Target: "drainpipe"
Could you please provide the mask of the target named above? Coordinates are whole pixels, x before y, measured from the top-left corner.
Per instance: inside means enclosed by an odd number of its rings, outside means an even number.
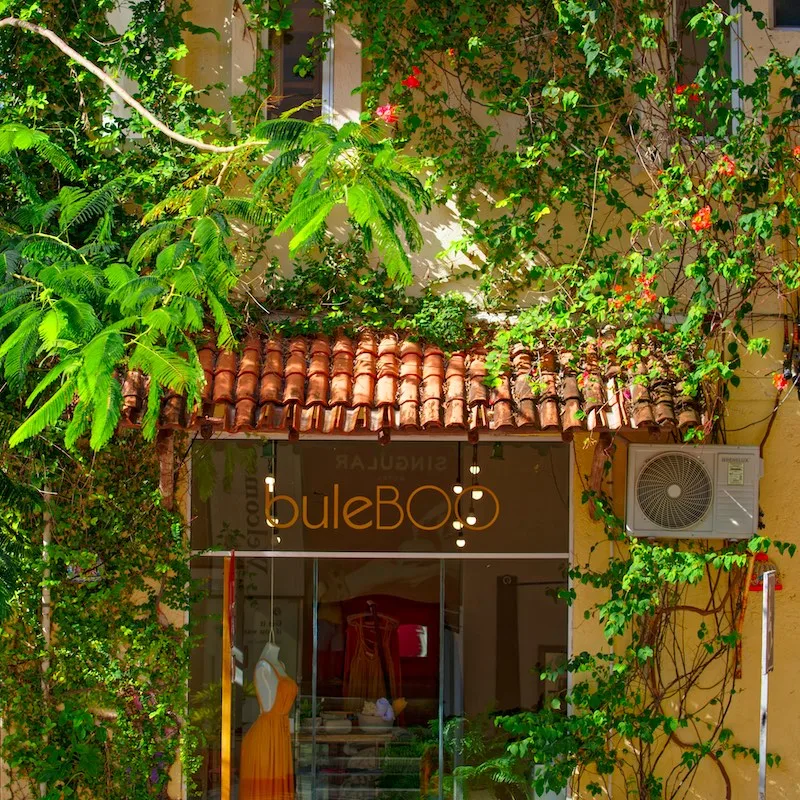
[[[50,556],[49,552],[52,539],[52,516],[49,510],[49,505],[51,493],[47,484],[44,488],[45,505],[43,515],[44,524],[42,538],[42,557],[44,565],[42,576],[42,636],[45,648],[45,656],[41,661],[42,679],[41,685],[44,700],[47,701],[49,697],[48,674],[50,667],[50,660],[49,656],[52,642],[51,593],[49,585],[50,573],[49,562]],[[44,797],[48,791],[46,782],[41,782],[39,786],[40,796]]]

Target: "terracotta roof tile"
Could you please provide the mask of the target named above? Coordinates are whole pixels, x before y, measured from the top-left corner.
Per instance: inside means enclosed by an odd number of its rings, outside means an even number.
[[[533,351],[518,343],[510,348],[508,370],[494,387],[487,386],[486,348],[478,345],[446,356],[439,347],[388,334],[362,333],[354,341],[344,335],[282,338],[252,334],[242,343],[241,352],[220,351],[210,342],[197,350],[206,379],[200,406],[189,419],[185,398],[172,392],[165,393],[160,410],[160,427],[197,429],[205,435],[218,431],[241,432],[283,432],[294,438],[302,434],[375,433],[385,442],[394,430],[464,432],[472,439],[491,431],[559,433],[567,439],[579,431],[613,431],[623,429],[690,429],[704,422],[697,401],[687,395],[665,364],[644,363],[631,375],[591,342],[582,353]],[[139,426],[146,409],[148,382],[139,371],[130,371],[123,381],[123,425]],[[647,374],[659,375],[648,385]]]

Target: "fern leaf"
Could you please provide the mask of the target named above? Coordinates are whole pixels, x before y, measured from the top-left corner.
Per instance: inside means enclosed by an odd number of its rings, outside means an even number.
[[[407,253],[389,220],[383,214],[379,214],[370,222],[370,228],[373,234],[375,243],[383,258],[386,265],[388,275],[403,285],[409,285],[413,279],[413,270]]]
[[[180,220],[166,220],[147,228],[137,239],[131,247],[128,256],[131,265],[137,267],[151,258],[155,252],[161,249],[174,234],[180,224]]]
[[[183,239],[179,241],[169,245],[162,250],[156,258],[156,270],[161,273],[168,272],[179,267],[182,261],[192,250],[192,243],[187,239]]]
[[[60,229],[62,233],[74,223],[79,225],[103,215],[114,205],[119,187],[119,181],[115,180],[96,190],[89,192],[82,190],[67,191],[72,187],[66,187],[59,193],[59,197],[62,201],[62,206],[59,218]]]
[[[39,335],[42,341],[42,345],[45,350],[52,350],[59,339],[61,331],[65,326],[67,321],[57,308],[51,308],[44,316],[38,328]]]
[[[298,164],[305,153],[305,150],[301,148],[292,148],[278,153],[269,165],[259,176],[254,183],[252,189],[254,196],[261,196],[266,189],[276,180],[288,174],[290,170]]]
[[[221,301],[213,292],[209,291],[205,297],[215,321],[216,327],[218,346],[223,349],[233,347],[235,340],[228,316]]]
[[[99,385],[104,382],[113,375],[114,370],[123,357],[125,350],[123,338],[118,331],[105,329],[91,340],[83,350],[83,357],[84,361],[82,371],[84,375],[89,394],[94,397],[97,393]]]
[[[225,198],[217,205],[217,209],[224,215],[238,219],[245,223],[264,230],[272,228],[277,223],[271,208],[260,207],[256,202],[243,198]]]
[[[206,213],[209,208],[217,201],[221,199],[223,195],[221,190],[213,184],[209,184],[200,187],[194,190],[188,204],[187,213],[191,216],[200,216]]]
[[[86,399],[81,399],[74,407],[70,421],[65,429],[64,438],[64,442],[67,449],[72,449],[79,438],[83,436],[89,428],[91,423],[90,410],[90,402]]]
[[[326,189],[302,200],[298,203],[294,204],[275,229],[276,236],[292,228],[297,232],[290,245],[290,251],[294,252],[313,237],[340,198],[338,190]]]
[[[112,374],[107,374],[98,384],[98,391],[95,396],[92,419],[90,446],[93,450],[98,451],[106,444],[113,435],[121,415],[122,395],[121,386]]]
[[[18,391],[24,383],[30,362],[34,359],[39,341],[39,333],[38,329],[43,317],[42,311],[36,311],[25,318],[0,347],[0,360],[3,364],[4,374],[12,389]]]
[[[66,321],[64,328],[75,341],[89,341],[101,327],[101,323],[97,316],[93,307],[87,302],[74,298],[62,298],[55,302],[55,306],[64,317]]]
[[[185,211],[194,194],[192,190],[182,189],[173,192],[144,215],[142,219],[142,225],[147,225],[159,219],[166,214]]]
[[[296,147],[308,132],[309,128],[313,123],[295,118],[278,118],[264,121],[255,126],[252,133],[254,139],[267,140],[273,149],[286,150]]]
[[[38,397],[53,383],[64,374],[69,374],[75,370],[80,364],[79,359],[75,356],[70,356],[60,361],[53,367],[48,372],[39,382],[27,398],[26,402],[26,406],[30,408]]]
[[[75,378],[67,381],[13,433],[9,440],[9,446],[12,448],[24,441],[41,433],[44,429],[55,425],[62,416],[73,399],[75,388]]]
[[[46,134],[29,128],[23,125],[14,123],[0,126],[0,154],[8,154],[18,150],[28,150],[33,149],[44,159],[62,174],[71,179],[76,177],[81,173],[77,166],[61,147],[52,142]]]
[[[214,261],[220,260],[221,252],[224,247],[223,233],[213,219],[208,216],[202,216],[195,222],[191,236],[193,241],[199,248],[204,258]]]
[[[155,380],[151,380],[149,386],[146,409],[142,421],[142,432],[145,439],[150,440],[154,439],[157,433],[159,417],[160,417],[162,389]]]
[[[189,382],[193,379],[199,377],[191,374],[191,370],[185,359],[164,347],[141,341],[136,345],[128,363],[131,369],[139,368],[155,382],[177,392],[184,392]]]

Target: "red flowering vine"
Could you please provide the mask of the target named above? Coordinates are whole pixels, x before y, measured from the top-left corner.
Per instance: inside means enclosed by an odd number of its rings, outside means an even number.
[[[788,386],[790,382],[783,373],[775,373],[773,376],[773,383],[776,389],[781,392]]]
[[[675,91],[676,95],[682,95],[688,92],[688,97],[690,101],[697,102],[701,99],[699,94],[700,88],[697,83],[691,83],[689,84],[677,84]]]
[[[733,176],[735,174],[736,166],[735,161],[727,155],[723,155],[721,161],[718,165],[717,169],[719,173],[729,177]]]
[[[418,88],[422,85],[418,76],[421,75],[421,71],[417,66],[412,66],[412,72],[405,79],[401,81],[402,85],[408,88]]]
[[[691,218],[691,226],[694,231],[698,233],[704,230],[710,229],[712,225],[711,216],[711,210],[709,206],[704,206]]]

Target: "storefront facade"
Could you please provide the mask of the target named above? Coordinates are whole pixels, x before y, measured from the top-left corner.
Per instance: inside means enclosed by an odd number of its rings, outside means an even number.
[[[216,350],[212,342],[199,351],[207,378],[202,408],[189,418],[179,397],[169,398],[162,409],[163,437],[171,428],[192,430],[184,506],[191,528],[194,573],[205,595],[193,612],[198,634],[189,689],[191,713],[202,733],[202,763],[191,798],[247,798],[246,775],[268,758],[258,732],[271,710],[258,685],[269,661],[293,693],[283,713],[281,766],[264,769],[292,774],[297,797],[451,797],[463,794],[453,769],[485,761],[504,740],[493,719],[504,712],[540,708],[566,693],[566,678],[543,680],[540,673],[578,650],[602,647],[597,626],[574,626],[592,600],[585,592],[571,610],[558,594],[569,587],[568,566],[588,561],[600,532],[580,501],[587,480],[601,490],[624,462],[616,458],[610,476],[604,470],[612,436],[650,438],[702,420],[692,403],[635,387],[636,404],[627,401],[631,388],[615,375],[596,375],[597,396],[580,392],[565,360],[515,347],[511,354],[512,368],[494,389],[486,385],[485,349],[447,354],[423,343],[365,332],[356,337],[248,338],[239,354]],[[136,426],[146,406],[133,378],[125,388],[127,422]],[[390,719],[375,720],[379,702],[393,706]],[[547,391],[533,394],[531,376]]]
[[[223,671],[224,563],[235,552],[235,601],[233,644],[240,652],[241,684],[233,686],[230,784],[235,798],[248,757],[248,733],[265,710],[254,675],[266,643],[275,640],[286,675],[298,686],[287,730],[298,797],[451,796],[452,769],[478,755],[470,751],[470,737],[491,730],[494,714],[539,706],[565,691],[566,685],[541,680],[537,666],[555,665],[566,657],[569,640],[568,612],[556,593],[567,586],[570,539],[571,450],[561,441],[509,438],[472,445],[434,438],[394,441],[383,448],[374,441],[299,441],[225,438],[193,445],[191,508],[195,574],[207,591],[196,613],[203,634],[193,662],[191,697],[194,710],[208,720],[208,739],[195,798],[220,797],[224,781],[217,691]],[[395,704],[394,720],[364,717],[382,697]],[[464,492],[452,492],[461,480]]]

